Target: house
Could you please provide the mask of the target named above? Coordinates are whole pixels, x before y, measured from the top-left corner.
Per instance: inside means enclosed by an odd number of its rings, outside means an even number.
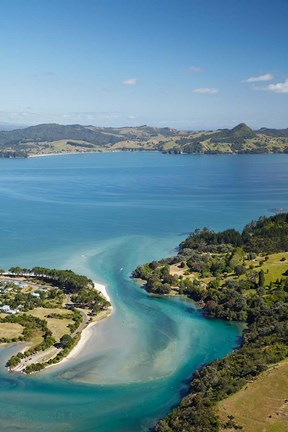
[[[0,311],[1,311],[8,314],[13,314],[13,315],[17,313],[19,311],[17,310],[11,309],[9,305],[5,305],[1,307],[0,306]]]
[[[28,285],[27,283],[23,283],[19,281],[13,281],[14,285],[19,286],[17,287],[24,288],[28,286]]]

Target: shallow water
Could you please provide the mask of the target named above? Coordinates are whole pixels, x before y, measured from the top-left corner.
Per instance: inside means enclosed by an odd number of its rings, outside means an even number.
[[[1,349],[0,425],[5,430],[44,431],[119,431],[146,431],[179,400],[181,392],[185,392],[190,374],[202,364],[226,354],[237,344],[240,329],[234,324],[204,318],[188,299],[152,299],[128,277],[132,270],[140,263],[172,254],[178,243],[197,227],[207,226],[213,229],[232,227],[241,228],[248,222],[264,214],[271,215],[270,208],[288,208],[288,155],[198,156],[171,156],[154,153],[111,153],[105,154],[67,156],[18,160],[0,160],[1,232],[0,254],[2,267],[8,268],[13,265],[33,266],[38,265],[73,269],[107,285],[114,307],[113,315],[93,328],[93,334],[79,358],[31,377],[8,374],[3,365],[15,347]]]

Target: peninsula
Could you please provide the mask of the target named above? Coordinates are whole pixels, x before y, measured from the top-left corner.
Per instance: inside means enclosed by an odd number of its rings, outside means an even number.
[[[189,393],[173,411],[156,426],[156,432],[207,431],[211,432],[240,430],[247,431],[286,431],[288,410],[287,395],[288,371],[288,342],[287,338],[288,320],[288,213],[282,213],[269,218],[263,217],[248,224],[241,233],[233,229],[217,233],[206,228],[194,231],[189,237],[180,244],[178,255],[139,266],[133,273],[133,277],[145,281],[143,287],[154,295],[185,295],[194,300],[208,317],[242,322],[245,326],[239,348],[224,358],[213,362],[203,367],[193,375]]]
[[[60,362],[68,357],[75,356],[79,349],[85,342],[88,328],[111,313],[112,309],[109,297],[104,286],[96,283],[84,276],[76,274],[70,270],[59,270],[36,267],[29,269],[18,267],[11,267],[8,272],[1,271],[0,282],[0,343],[25,342],[25,348],[9,359],[7,365],[11,371],[22,372],[28,374],[39,371],[47,367]]]
[[[49,124],[42,124],[21,129],[5,131],[0,131],[0,157],[13,158],[18,157],[22,158],[34,156],[48,155],[124,151],[157,151],[169,154],[232,154],[255,153],[288,153],[288,129],[272,129],[264,128],[254,131],[243,122],[231,129],[222,129],[207,131],[189,131],[172,129],[167,127],[159,128],[145,125],[137,127],[107,128],[93,126]]]

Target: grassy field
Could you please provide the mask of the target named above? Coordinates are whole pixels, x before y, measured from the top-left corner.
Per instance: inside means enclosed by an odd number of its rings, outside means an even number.
[[[0,323],[0,331],[1,337],[8,339],[17,338],[22,335],[23,327],[20,325],[16,323]]]
[[[124,148],[131,149],[137,149],[141,148],[141,147],[140,143],[132,140],[127,140],[129,141],[122,141],[111,146],[111,149],[120,149]]]
[[[83,152],[99,151],[103,151],[103,148],[93,144],[88,143],[84,141],[74,139],[76,140],[63,139],[63,140],[54,141],[48,142],[48,141],[37,143],[37,148],[34,142],[27,143],[27,150],[30,144],[31,149],[30,152],[31,155],[35,154],[48,153]],[[71,144],[75,142],[75,145]]]
[[[240,430],[244,432],[288,432],[288,360],[285,360],[261,374],[255,381],[249,383],[241,390],[230,397],[219,403],[218,407],[221,423],[226,423],[229,416],[234,416],[233,422],[238,425],[244,427]],[[223,428],[220,430],[228,432],[236,430],[235,428]]]
[[[47,318],[47,315],[54,313],[55,314],[68,315],[72,312],[66,309],[57,308],[53,309],[43,308],[40,307],[28,312],[32,315],[42,319],[46,319],[48,328],[52,331],[53,336],[57,342],[65,334],[70,334],[70,330],[68,327],[69,324],[73,323],[72,319],[66,318],[62,319],[54,318]]]
[[[288,269],[288,253],[286,252],[284,253],[280,253],[269,255],[269,257],[267,261],[263,264],[262,268],[265,274],[265,284],[269,284],[272,281],[274,281],[283,277],[283,273]],[[281,261],[284,257],[286,261]]]
[[[247,270],[250,268],[258,272],[263,269],[265,276],[265,286],[269,285],[270,283],[282,278],[284,273],[288,270],[288,252],[282,252],[280,253],[272,254],[267,257],[259,256],[252,260],[245,259],[244,264]],[[190,273],[192,274],[185,275],[185,271],[189,270],[186,264],[185,268],[178,267],[180,266],[180,262],[170,265],[170,274],[184,277],[193,279],[199,276],[196,272]],[[228,273],[225,279],[224,277],[221,283],[225,282],[225,280],[234,279],[245,279],[245,275],[237,276],[233,273]],[[208,284],[212,280],[216,278],[212,276],[201,278],[204,283]]]
[[[171,140],[166,142],[165,143],[163,146],[163,150],[170,151],[168,150],[172,150],[171,149],[176,147],[176,148],[180,147],[174,142],[176,141]]]
[[[40,331],[35,331],[33,336],[29,342],[29,348],[33,348],[37,346],[43,342],[43,333]]]
[[[185,268],[181,268],[179,267],[180,263],[176,263],[169,266],[169,271],[171,275],[175,275],[179,276],[181,275],[183,276],[188,267],[186,265]]]
[[[69,327],[67,326],[73,322],[71,319],[66,319],[48,318],[44,318],[46,319],[48,328],[52,331],[52,334],[56,341],[56,342],[60,341],[60,338],[65,334],[69,334],[71,333]]]

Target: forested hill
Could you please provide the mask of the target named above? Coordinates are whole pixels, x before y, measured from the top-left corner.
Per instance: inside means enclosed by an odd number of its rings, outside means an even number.
[[[189,393],[172,413],[157,424],[156,432],[215,432],[225,430],[233,431],[243,428],[233,422],[233,417],[226,411],[226,419],[220,421],[217,415],[217,404],[222,400],[237,392],[258,376],[262,372],[279,362],[288,358],[288,213],[282,213],[269,218],[263,217],[248,224],[241,233],[231,228],[218,233],[205,228],[194,231],[179,246],[179,251],[176,256],[142,265],[134,271],[133,276],[146,282],[143,287],[153,294],[166,295],[185,294],[199,304],[206,316],[228,320],[240,321],[246,324],[240,347],[222,360],[217,360],[195,372],[191,382]],[[268,412],[273,413],[273,402],[268,398],[266,402]],[[263,431],[266,421],[263,417]]]
[[[38,154],[110,151],[160,151],[166,153],[177,154],[181,153],[194,154],[251,153],[288,153],[288,129],[277,130],[263,128],[255,132],[245,124],[242,123],[231,129],[222,129],[214,131],[202,131],[198,132],[184,131],[168,128],[159,128],[147,126],[115,128],[106,128],[91,126],[73,125],[43,124],[20,129],[0,131],[0,157],[25,157]]]

